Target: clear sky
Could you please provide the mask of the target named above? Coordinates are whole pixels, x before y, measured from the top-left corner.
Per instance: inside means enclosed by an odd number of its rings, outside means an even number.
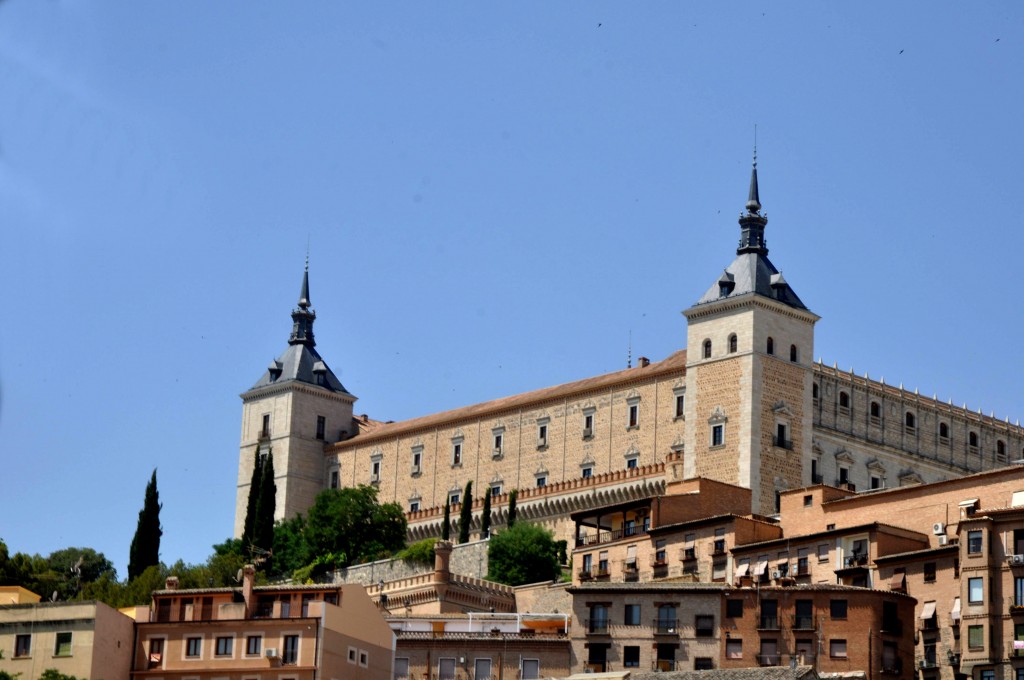
[[[770,257],[807,305],[818,314],[816,357],[1013,421],[1024,415],[1020,266],[1024,87],[1024,4],[1017,2],[730,3],[476,2],[173,3],[6,0],[0,2],[0,222],[3,238],[0,344],[0,535],[13,551],[46,553],[72,545],[100,549],[124,573],[148,474],[158,467],[164,560],[202,561],[232,530],[241,408],[239,397],[285,347],[308,244],[318,349],[358,401],[355,410],[382,419],[401,419],[625,368],[628,349],[657,361],[685,344],[683,309],[694,303],[733,258],[747,188],[755,123]]]

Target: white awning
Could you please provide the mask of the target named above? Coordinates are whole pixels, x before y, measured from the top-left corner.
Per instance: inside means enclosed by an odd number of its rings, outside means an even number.
[[[762,576],[765,572],[767,568],[768,562],[758,562],[754,570],[753,575],[758,577]]]
[[[743,563],[738,565],[735,572],[735,577],[740,578],[746,576],[747,572],[749,568],[749,563]]]
[[[961,617],[961,597],[955,597],[953,607],[951,611],[951,619],[955,621],[959,621]]]
[[[977,505],[979,500],[977,497],[972,499],[968,499],[960,502],[958,507],[973,507]]]
[[[889,585],[890,590],[900,590],[904,589],[905,585],[905,572],[898,572],[893,574],[890,580]]]
[[[934,601],[924,602],[920,617],[923,620],[931,619],[935,616],[936,604]]]
[[[636,556],[637,552],[637,545],[631,545],[627,547],[627,560],[635,561]]]

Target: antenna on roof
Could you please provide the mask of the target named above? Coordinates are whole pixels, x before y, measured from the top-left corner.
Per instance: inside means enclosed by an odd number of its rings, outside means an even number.
[[[627,368],[631,368],[631,328],[629,331],[629,335],[627,355]]]

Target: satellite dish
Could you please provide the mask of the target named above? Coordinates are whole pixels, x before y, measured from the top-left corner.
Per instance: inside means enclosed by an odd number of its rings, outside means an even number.
[[[235,581],[237,582],[241,582],[243,573],[243,569],[239,569],[235,577]]]
[[[50,599],[52,602],[56,602],[58,598],[58,591],[54,590],[52,594]]]

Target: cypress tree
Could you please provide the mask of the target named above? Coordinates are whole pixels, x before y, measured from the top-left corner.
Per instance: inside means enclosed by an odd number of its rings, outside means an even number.
[[[260,492],[262,473],[262,462],[258,445],[254,455],[254,462],[253,471],[251,476],[247,504],[247,508],[243,532],[241,539],[243,549],[248,549],[249,545],[253,542],[253,532]]]
[[[156,469],[154,469],[150,480],[146,487],[143,509],[139,513],[137,529],[131,543],[128,570],[128,579],[132,580],[139,576],[149,567],[159,565],[159,549],[162,530],[160,525],[159,514],[161,507],[157,488]]]
[[[444,508],[444,517],[441,535],[441,540],[448,541],[450,537],[450,503],[446,501]]]
[[[471,518],[472,520],[472,481],[468,481],[466,485],[463,496],[462,503],[460,510],[459,529],[459,534],[458,541],[460,544],[469,542]]]
[[[481,530],[480,535],[481,539],[489,537],[489,533],[491,516],[491,495],[489,488],[485,493],[483,500],[483,504],[481,522]]]
[[[516,511],[517,489],[510,490],[509,501],[506,529],[510,529],[514,526],[516,519]]]
[[[274,518],[276,506],[276,485],[274,479],[274,470],[272,454],[272,449],[270,449],[263,463],[260,477],[259,494],[253,527],[252,544],[262,550],[268,551],[272,549],[274,528]]]

